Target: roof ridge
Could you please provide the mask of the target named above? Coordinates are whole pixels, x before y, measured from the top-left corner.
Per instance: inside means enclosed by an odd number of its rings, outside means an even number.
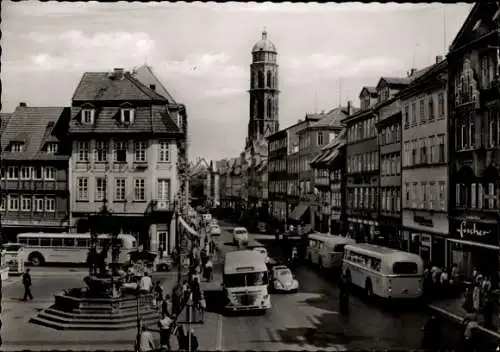
[[[125,77],[131,82],[139,89],[150,98],[154,100],[159,99],[157,98],[161,97],[165,100],[167,99],[165,98],[164,98],[160,95],[156,93],[149,88],[144,85],[132,76],[131,74],[125,73],[124,76]],[[158,97],[153,96],[156,94]],[[153,93],[155,94],[150,94]]]

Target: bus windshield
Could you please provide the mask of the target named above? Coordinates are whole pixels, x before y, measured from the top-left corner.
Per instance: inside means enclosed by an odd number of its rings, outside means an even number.
[[[223,281],[225,287],[232,288],[237,287],[258,286],[267,285],[268,281],[267,272],[255,272],[253,273],[229,274],[225,274]]]
[[[416,263],[412,262],[395,262],[393,265],[393,273],[399,275],[414,275],[418,273],[418,266]]]

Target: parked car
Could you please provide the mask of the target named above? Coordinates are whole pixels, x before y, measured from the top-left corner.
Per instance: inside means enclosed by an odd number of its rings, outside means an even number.
[[[233,242],[234,244],[243,243],[248,243],[248,232],[246,228],[242,227],[237,227],[233,229]]]
[[[271,274],[272,280],[271,282],[273,291],[292,292],[297,292],[299,285],[298,281],[294,277],[292,272],[287,266],[283,265],[276,265],[271,270]]]

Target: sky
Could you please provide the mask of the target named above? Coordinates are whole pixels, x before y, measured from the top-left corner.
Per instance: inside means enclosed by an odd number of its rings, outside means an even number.
[[[147,63],[177,101],[185,104],[188,110],[190,158],[202,157],[212,160],[236,156],[244,147],[249,117],[249,83],[252,46],[260,39],[264,27],[278,51],[280,101],[280,129],[290,126],[309,113],[327,111],[350,100],[359,107],[359,94],[363,86],[375,86],[381,76],[404,76],[412,68],[422,68],[434,63],[437,55],[444,55],[471,9],[472,4],[393,4],[331,3],[327,4],[255,3],[167,3],[27,2],[2,1],[2,112],[12,112],[21,101],[31,106],[70,106],[72,94],[85,71],[110,71],[116,67],[131,69]]]

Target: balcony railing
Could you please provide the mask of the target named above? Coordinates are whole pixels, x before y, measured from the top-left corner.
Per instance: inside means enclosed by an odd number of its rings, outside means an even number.
[[[15,180],[0,180],[0,187],[6,191],[13,190],[29,191],[36,192],[43,192],[68,191],[68,184],[66,181],[54,180],[23,180],[17,179]]]
[[[148,207],[147,212],[157,212],[168,211],[166,212],[174,211],[174,204],[173,202],[168,200],[154,199],[149,203]]]

